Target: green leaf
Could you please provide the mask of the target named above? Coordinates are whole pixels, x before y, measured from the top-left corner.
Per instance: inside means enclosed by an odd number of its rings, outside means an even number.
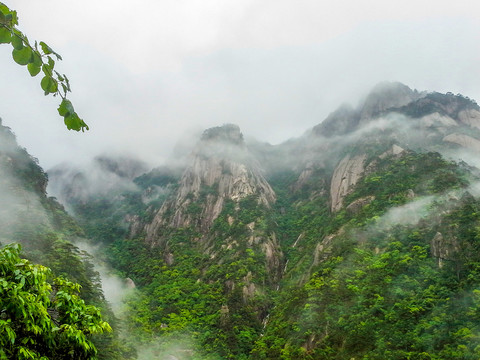
[[[69,80],[65,74],[63,74],[63,76],[65,79],[67,90],[71,92],[71,90]]]
[[[41,86],[45,93],[45,95],[48,95],[50,93],[55,93],[58,89],[58,85],[55,79],[54,79],[50,76],[44,76],[41,81]]]
[[[0,28],[0,43],[10,43],[11,41],[11,33],[7,28],[1,27]]]
[[[11,39],[11,43],[15,50],[21,50],[24,46],[23,39],[20,32],[19,34],[15,32],[12,37]]]
[[[4,15],[8,15],[6,14],[10,13],[10,9],[4,4],[0,2],[0,12]]]
[[[41,57],[37,50],[33,51],[33,62],[36,66],[41,67],[43,64]]]
[[[71,102],[67,99],[63,99],[58,109],[59,114],[62,116],[66,117],[74,113],[74,108]]]
[[[55,63],[55,62],[49,55],[48,60],[48,65],[51,70],[53,70]]]
[[[13,26],[18,25],[18,19],[17,12],[15,10],[11,10],[7,17],[6,16]]]
[[[89,130],[89,128],[87,124],[81,119],[80,119],[78,115],[74,112],[65,117],[64,121],[66,126],[70,130],[80,131],[80,130],[84,131],[84,129]]]
[[[50,57],[48,57],[48,63],[43,64],[43,66],[42,68],[45,75],[50,76],[53,74],[53,69],[55,64],[54,60]]]
[[[6,5],[1,2],[0,3],[0,22],[7,25],[12,26],[18,25],[18,21],[17,12],[15,11],[10,10]]]
[[[81,120],[76,113],[69,114],[71,115],[66,116],[64,120],[65,124],[69,130],[74,130],[79,131],[81,128]]]
[[[30,48],[26,47],[25,47],[20,50],[14,49],[12,52],[12,54],[14,61],[20,65],[25,65],[29,64],[30,60],[32,57],[32,52]]]
[[[40,44],[41,47],[43,52],[47,55],[52,53],[53,51],[45,42],[41,41]]]
[[[40,44],[41,47],[43,52],[47,55],[52,54],[58,59],[56,60],[62,60],[62,57],[46,44],[45,42],[41,41]]]
[[[56,71],[55,72],[57,76],[58,80],[62,82],[65,81],[64,77],[59,73]]]
[[[36,76],[41,70],[41,67],[36,65],[34,64],[36,63],[29,63],[27,66],[29,72],[32,77]]]

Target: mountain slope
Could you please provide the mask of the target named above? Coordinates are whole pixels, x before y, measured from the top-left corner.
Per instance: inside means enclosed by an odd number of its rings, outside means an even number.
[[[175,357],[181,358],[181,353],[194,358],[287,359],[406,359],[478,358],[478,276],[479,181],[478,156],[480,108],[475,102],[461,95],[418,92],[398,83],[378,85],[356,108],[343,106],[301,137],[276,146],[259,143],[246,143],[237,126],[227,125],[206,130],[182,169],[159,168],[132,180],[137,187],[126,192],[120,189],[113,203],[108,194],[92,196],[74,210],[94,236],[101,224],[89,227],[100,208],[88,206],[103,201],[117,204],[102,209],[102,218],[111,218],[114,213],[122,214],[111,224],[110,236],[102,236],[110,262],[137,284],[137,296],[129,300],[130,330],[159,358],[171,353],[175,343]]]
[[[0,245],[4,246],[14,242],[22,244],[22,256],[33,262],[49,267],[55,277],[63,277],[81,285],[80,296],[85,302],[96,306],[102,309],[104,319],[110,322],[116,329],[118,324],[111,310],[104,297],[99,275],[94,268],[91,255],[79,249],[74,243],[86,236],[74,219],[66,213],[62,205],[54,198],[47,196],[46,190],[48,178],[36,159],[30,156],[26,150],[18,146],[14,135],[9,128],[3,126],[0,120]],[[99,359],[127,359],[134,355],[129,348],[119,342],[118,333],[97,335],[93,341],[99,351],[98,355]],[[17,333],[20,339],[24,335]],[[31,343],[33,349],[36,343]]]

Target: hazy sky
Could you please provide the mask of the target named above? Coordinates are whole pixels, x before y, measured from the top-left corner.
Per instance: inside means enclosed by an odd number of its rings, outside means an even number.
[[[19,11],[20,29],[32,39],[43,40],[64,57],[57,68],[70,77],[73,92],[70,97],[79,113],[92,129],[85,133],[68,132],[56,111],[58,99],[44,96],[39,86],[40,78],[30,78],[26,68],[13,63],[10,45],[0,45],[1,84],[0,89],[0,117],[17,135],[19,141],[46,169],[62,161],[81,162],[93,155],[105,152],[133,152],[158,166],[169,156],[182,135],[225,123],[237,123],[245,135],[273,143],[301,135],[304,131],[320,122],[342,102],[355,103],[379,81],[399,81],[420,90],[460,93],[480,101],[480,3],[476,0],[436,1],[414,0],[342,0],[333,2],[306,0],[143,0],[130,1],[54,0],[4,1],[6,5]]]

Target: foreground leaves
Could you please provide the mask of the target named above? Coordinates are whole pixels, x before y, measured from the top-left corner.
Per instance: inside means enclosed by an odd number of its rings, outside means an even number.
[[[0,250],[0,359],[64,359],[68,358],[83,359],[94,359],[97,351],[90,339],[90,335],[105,332],[111,331],[109,324],[103,321],[99,309],[84,302],[78,295],[80,289],[79,285],[62,278],[55,278],[50,284],[51,270],[43,266],[31,264],[28,260],[19,257],[20,245],[10,245]]]
[[[66,99],[67,93],[71,91],[69,81],[65,74],[62,75],[55,70],[55,60],[62,60],[62,57],[49,46],[43,42],[31,44],[26,36],[21,31],[17,29],[18,19],[16,11],[9,9],[4,3],[0,2],[0,44],[11,44],[13,48],[12,53],[13,60],[18,64],[26,67],[33,78],[43,71],[43,77],[40,84],[45,95],[51,94],[62,97],[62,104]],[[87,124],[74,112],[72,106],[72,111],[65,115],[60,114],[64,119],[65,124],[69,130],[82,131],[89,129]]]

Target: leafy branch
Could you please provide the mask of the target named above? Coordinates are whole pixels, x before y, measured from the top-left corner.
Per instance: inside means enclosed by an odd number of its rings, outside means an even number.
[[[32,46],[27,37],[17,28],[18,24],[17,12],[8,8],[4,3],[0,2],[0,44],[11,44],[13,48],[12,53],[13,60],[19,65],[26,66],[31,76],[35,78],[41,71],[43,75],[40,85],[43,90],[45,95],[53,94],[62,98],[61,104],[58,108],[58,112],[64,119],[65,124],[69,130],[82,131],[89,129],[88,125],[81,119],[75,111],[73,105],[67,98],[67,93],[71,91],[69,80],[65,74],[61,74],[55,70],[55,60],[62,60],[62,57],[46,44],[42,41],[39,43],[35,42]]]

